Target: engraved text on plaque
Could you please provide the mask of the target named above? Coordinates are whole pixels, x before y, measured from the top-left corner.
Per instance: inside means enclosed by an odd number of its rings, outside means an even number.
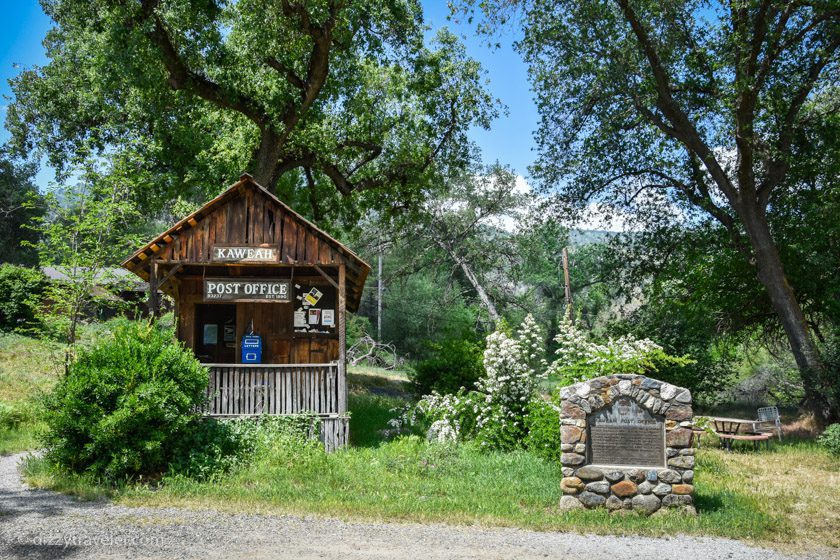
[[[660,416],[655,416],[639,405],[633,398],[621,397],[587,417],[590,463],[600,465],[646,467],[665,467],[664,419]]]

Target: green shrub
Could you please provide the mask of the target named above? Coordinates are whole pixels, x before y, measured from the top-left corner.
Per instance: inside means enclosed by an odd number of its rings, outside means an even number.
[[[481,344],[468,339],[454,338],[432,346],[432,357],[418,363],[410,375],[417,395],[425,395],[437,390],[440,394],[456,393],[461,386],[468,390],[474,389],[476,381],[483,375],[483,348]]]
[[[174,458],[174,450],[184,448],[183,442],[195,425],[197,409],[203,402],[207,379],[206,369],[174,339],[172,330],[153,324],[122,320],[116,325],[112,336],[99,341],[92,347],[82,351],[50,395],[46,396],[44,420],[48,427],[44,440],[48,458],[72,472],[84,472],[110,480],[116,480],[160,473]]]
[[[832,455],[840,456],[840,424],[836,423],[828,426],[818,439],[818,442],[829,451]]]
[[[547,460],[559,462],[561,453],[560,414],[556,404],[537,398],[529,402],[528,413],[525,419],[527,433],[524,443],[527,450]]]
[[[42,296],[46,282],[44,275],[39,270],[8,264],[0,264],[0,293],[4,295],[0,300],[0,330],[28,330],[36,325],[36,312]]]

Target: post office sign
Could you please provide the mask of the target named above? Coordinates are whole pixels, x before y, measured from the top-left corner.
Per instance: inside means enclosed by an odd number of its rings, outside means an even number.
[[[213,245],[211,248],[211,261],[218,262],[245,263],[279,263],[279,249],[275,246],[229,246]]]
[[[263,278],[204,278],[204,301],[258,302],[291,302],[291,282],[287,279]]]

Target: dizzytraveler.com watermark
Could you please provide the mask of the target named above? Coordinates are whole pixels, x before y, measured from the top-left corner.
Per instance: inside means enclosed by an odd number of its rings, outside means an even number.
[[[163,540],[160,536],[138,535],[92,535],[74,534],[72,535],[22,535],[10,538],[6,537],[0,537],[0,542],[7,545],[20,546],[51,547],[134,547],[159,546]]]

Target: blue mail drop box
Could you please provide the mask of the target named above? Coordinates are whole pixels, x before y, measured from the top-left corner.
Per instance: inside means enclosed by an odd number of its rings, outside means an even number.
[[[262,340],[260,335],[244,335],[241,340],[241,359],[242,363],[262,363]]]

